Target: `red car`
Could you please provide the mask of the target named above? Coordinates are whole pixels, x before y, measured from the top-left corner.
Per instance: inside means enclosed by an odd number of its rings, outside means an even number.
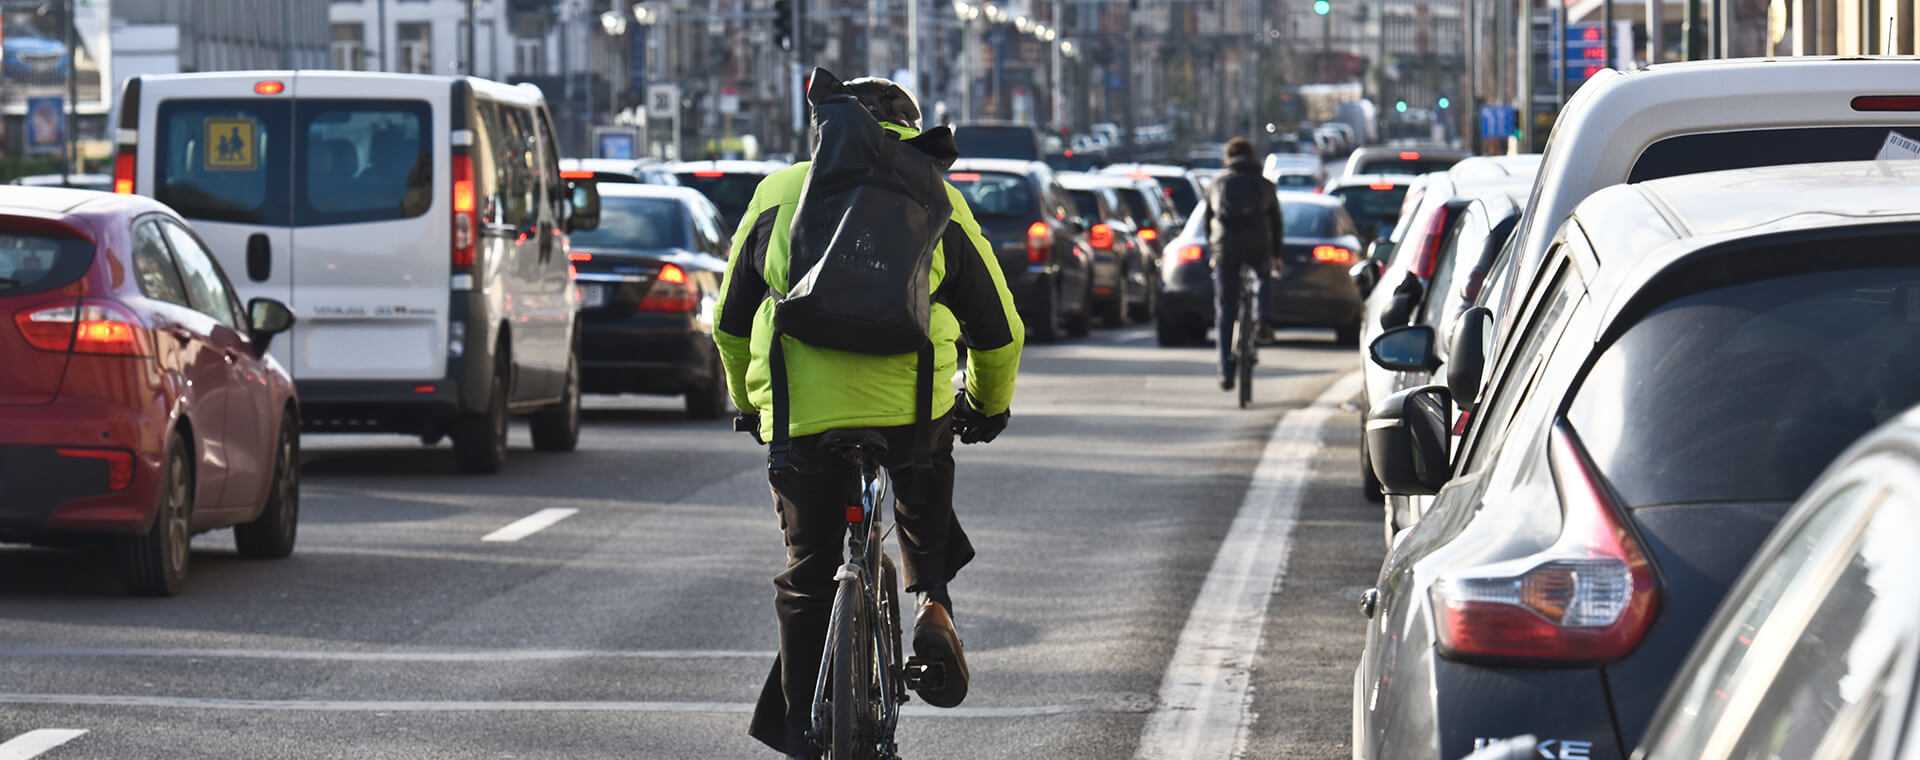
[[[48,188],[0,188],[0,541],[55,545],[105,537],[112,541],[130,592],[167,596],[179,591],[187,574],[191,535],[232,526],[243,557],[286,558],[294,547],[298,517],[298,407],[290,375],[266,354],[269,341],[292,325],[293,315],[282,303],[258,298],[243,308],[206,245],[168,207],[144,197]]]

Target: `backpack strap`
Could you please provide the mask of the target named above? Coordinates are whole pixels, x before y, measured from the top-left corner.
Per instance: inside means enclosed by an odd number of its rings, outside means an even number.
[[[794,470],[791,458],[788,375],[784,354],[782,333],[776,328],[772,334],[769,355],[769,366],[771,377],[773,431],[769,447],[769,472],[781,472]]]

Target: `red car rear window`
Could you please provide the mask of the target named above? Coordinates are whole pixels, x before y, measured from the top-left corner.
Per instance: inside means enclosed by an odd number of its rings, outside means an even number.
[[[92,259],[93,244],[83,239],[37,230],[27,231],[11,227],[0,220],[0,298],[37,293],[60,288],[76,280],[87,271]]]

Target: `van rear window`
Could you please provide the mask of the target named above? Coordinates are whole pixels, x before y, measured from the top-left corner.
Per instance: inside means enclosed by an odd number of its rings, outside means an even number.
[[[1634,183],[1675,176],[1725,170],[1795,164],[1875,160],[1891,133],[1920,140],[1920,127],[1877,127],[1824,127],[1769,129],[1683,135],[1659,141],[1648,147],[1632,168],[1628,181]]]
[[[423,101],[302,100],[296,104],[301,137],[298,151],[305,158],[296,164],[297,223],[302,226],[368,222],[408,218],[424,214],[432,204],[431,108]]]
[[[49,234],[35,230],[21,231],[8,229],[7,223],[0,220],[0,297],[24,295],[52,290],[69,284],[85,273],[92,261],[93,245],[82,238]]]
[[[290,225],[288,135],[292,104],[284,100],[244,99],[214,100],[165,100],[159,105],[154,197],[188,218],[246,224],[282,226]]]

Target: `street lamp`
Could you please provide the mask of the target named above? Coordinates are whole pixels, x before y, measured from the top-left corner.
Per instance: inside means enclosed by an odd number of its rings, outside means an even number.
[[[627,30],[627,21],[625,15],[611,10],[600,14],[600,20],[606,34],[610,36],[620,36],[625,34]]]

